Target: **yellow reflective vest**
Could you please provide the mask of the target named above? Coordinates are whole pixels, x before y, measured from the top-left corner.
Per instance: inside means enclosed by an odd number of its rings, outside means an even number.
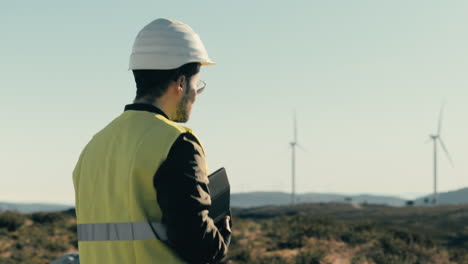
[[[82,152],[73,173],[73,179],[76,197],[76,212],[77,216],[80,262],[84,264],[147,263],[161,263],[168,264],[185,263],[171,248],[161,241],[165,239],[164,227],[160,225],[162,214],[156,199],[157,195],[153,183],[153,176],[167,156],[172,145],[182,133],[191,132],[191,130],[169,120],[162,115],[144,111],[129,110],[123,113],[102,130],[95,135]]]

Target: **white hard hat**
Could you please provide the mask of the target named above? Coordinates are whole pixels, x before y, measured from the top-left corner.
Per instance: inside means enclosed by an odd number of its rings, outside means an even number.
[[[197,34],[193,31],[191,27],[179,21],[171,19],[157,19],[144,27],[138,34],[135,40],[130,58],[129,70],[144,69],[175,69],[187,63],[198,62],[202,65],[209,65],[214,63],[209,57],[201,40]]]

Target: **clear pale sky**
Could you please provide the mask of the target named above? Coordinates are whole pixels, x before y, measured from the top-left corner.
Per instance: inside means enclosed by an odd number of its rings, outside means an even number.
[[[439,191],[448,191],[468,186],[468,33],[468,1],[405,0],[387,1],[364,0],[320,1],[80,1],[41,1],[10,1],[0,4],[0,132],[0,201],[13,201],[73,203],[74,195],[71,173],[82,149],[94,134],[122,112],[124,105],[132,101],[135,93],[133,77],[128,69],[128,60],[134,38],[143,26],[159,17],[175,18],[188,24],[199,34],[216,65],[202,68],[202,79],[207,82],[207,89],[197,100],[189,124],[204,143],[210,168],[214,170],[223,165],[228,170],[233,192],[264,191],[290,191],[292,123],[293,109],[297,112],[299,142],[308,152],[297,151],[297,192],[376,193],[412,197],[432,191],[432,144],[425,144],[430,133],[435,133],[441,102],[446,100],[442,136],[456,167],[451,167],[439,147]]]

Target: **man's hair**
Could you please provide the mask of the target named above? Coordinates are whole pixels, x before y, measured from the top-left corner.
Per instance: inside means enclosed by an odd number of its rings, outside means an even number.
[[[192,76],[196,74],[200,71],[200,63],[195,62],[185,64],[180,67],[175,69],[165,70],[133,70],[133,73],[137,88],[136,95],[135,99],[139,99],[143,98],[153,100],[162,96],[166,91],[171,81],[176,81],[179,77],[183,75],[186,77],[186,81],[189,82]]]

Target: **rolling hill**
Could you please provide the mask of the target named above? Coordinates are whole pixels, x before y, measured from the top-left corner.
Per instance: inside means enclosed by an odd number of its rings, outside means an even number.
[[[398,197],[370,195],[346,195],[336,194],[314,193],[297,194],[297,203],[341,203],[346,202],[362,204],[382,204],[394,206],[403,206],[406,201]],[[286,205],[290,204],[291,198],[290,194],[279,192],[253,192],[249,193],[239,193],[231,195],[231,206],[242,208],[255,207],[273,205]]]
[[[71,205],[49,204],[41,203],[18,203],[4,202],[0,202],[0,211],[14,211],[22,213],[46,212],[56,212],[65,210],[74,207]]]

